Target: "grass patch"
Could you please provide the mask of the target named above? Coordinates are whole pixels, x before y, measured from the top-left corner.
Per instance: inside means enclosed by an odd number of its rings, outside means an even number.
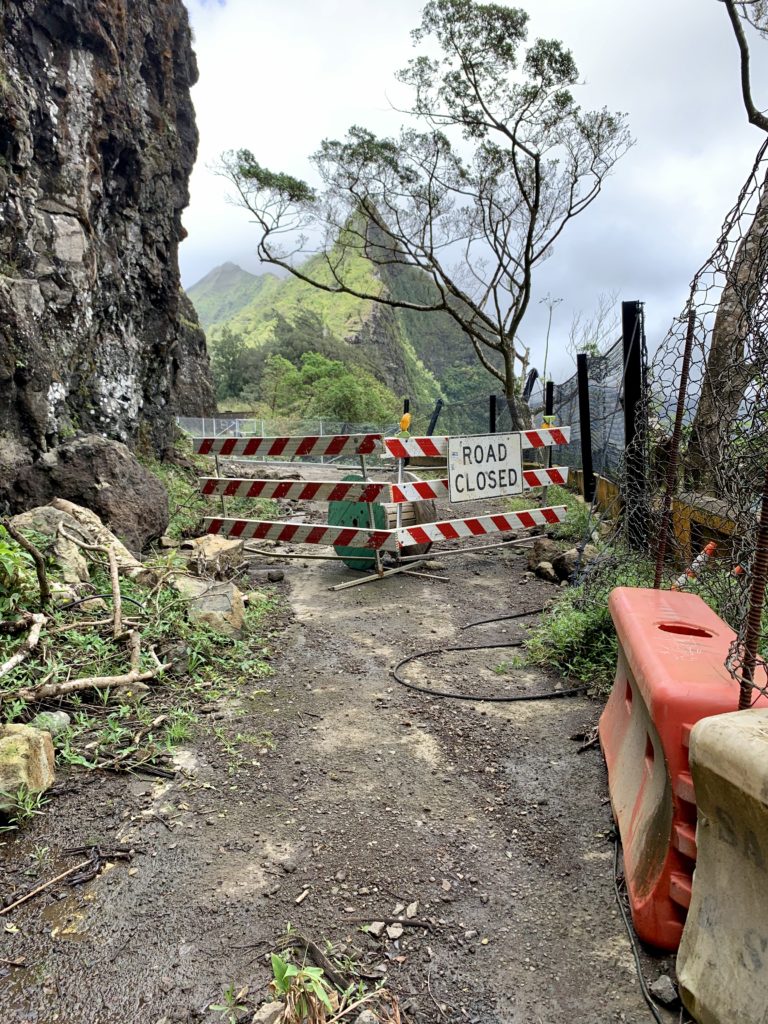
[[[607,602],[610,593],[616,586],[645,587],[652,585],[653,567],[648,560],[624,555],[622,561],[611,557],[591,574],[579,586],[567,589],[551,610],[542,619],[538,626],[528,634],[525,649],[527,662],[561,671],[572,679],[588,686],[592,694],[606,695],[614,679],[618,650],[618,643]]]
[[[594,519],[590,525],[590,508],[575,492],[558,485],[552,485],[547,488],[546,507],[566,505],[567,515],[565,522],[553,526],[550,532],[555,539],[577,543],[583,540],[595,527]],[[512,512],[523,511],[542,506],[543,488],[536,488],[520,496],[506,499],[505,510]]]
[[[198,705],[221,697],[256,693],[271,673],[270,641],[276,634],[272,628],[277,599],[255,593],[246,611],[241,638],[229,638],[204,625],[187,621],[185,601],[167,585],[149,593],[127,578],[120,579],[123,599],[132,599],[140,604],[124,603],[124,614],[135,620],[142,639],[141,670],[153,668],[151,649],[168,667],[145,692],[139,688],[87,690],[32,704],[17,696],[20,689],[68,678],[123,674],[127,669],[128,655],[124,644],[113,641],[108,611],[103,626],[77,628],[77,611],[51,611],[37,650],[3,681],[0,722],[27,722],[40,710],[62,709],[70,715],[70,726],[53,738],[59,762],[90,769],[114,761],[155,766],[164,765],[177,746],[193,738],[198,727]],[[110,587],[107,571],[92,566],[92,584],[96,593],[109,593]],[[10,656],[20,643],[20,637],[2,636],[0,640],[0,663]],[[262,747],[270,739],[266,734],[258,738]]]

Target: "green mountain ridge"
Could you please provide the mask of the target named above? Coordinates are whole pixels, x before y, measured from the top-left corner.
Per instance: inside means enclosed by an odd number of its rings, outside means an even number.
[[[226,262],[212,270],[186,291],[195,308],[201,325],[207,333],[223,326],[242,309],[246,307],[260,295],[269,293],[279,286],[281,279],[271,273],[256,275],[248,272],[232,262]]]
[[[244,338],[249,347],[255,350],[257,372],[261,372],[257,352],[281,354],[296,362],[300,351],[318,351],[349,366],[366,370],[397,395],[409,397],[420,418],[428,415],[439,397],[447,401],[446,415],[453,406],[452,422],[458,427],[474,426],[478,409],[484,421],[488,395],[498,384],[479,365],[468,337],[446,312],[427,313],[392,307],[346,294],[327,292],[293,277],[279,278],[270,272],[255,276],[228,262],[210,273],[188,291],[213,351],[225,327]],[[378,266],[359,255],[346,260],[345,280],[358,290],[374,294],[385,292],[402,301],[429,302],[435,287],[424,272],[404,263]],[[313,257],[303,268],[309,276],[331,285],[333,280],[323,257]],[[457,404],[466,405],[465,414],[458,417]],[[290,352],[282,348],[290,331]]]

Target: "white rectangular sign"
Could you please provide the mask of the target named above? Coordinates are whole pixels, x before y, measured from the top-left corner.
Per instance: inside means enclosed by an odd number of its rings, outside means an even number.
[[[451,502],[461,502],[522,493],[524,486],[522,471],[521,439],[519,432],[459,437],[450,437],[448,447],[449,496]]]

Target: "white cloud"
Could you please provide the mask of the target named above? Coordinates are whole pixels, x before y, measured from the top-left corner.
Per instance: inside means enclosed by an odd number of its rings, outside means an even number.
[[[627,111],[637,145],[618,166],[595,205],[569,228],[537,278],[537,289],[523,333],[536,358],[546,324],[546,309],[535,301],[548,292],[561,298],[553,324],[554,349],[566,337],[572,311],[592,308],[600,291],[618,291],[621,298],[644,300],[653,345],[684,301],[687,284],[712,247],[722,218],[732,204],[763,135],[747,124],[740,97],[738,54],[722,3],[714,0],[539,0],[524,5],[531,13],[531,35],[557,36],[572,48],[584,81],[583,104]],[[244,211],[226,204],[227,184],[208,169],[227,148],[249,147],[263,165],[309,178],[313,172],[307,158],[323,137],[340,137],[353,122],[367,125],[380,133],[395,132],[402,118],[389,107],[402,95],[393,73],[411,57],[410,30],[418,24],[420,4],[410,0],[240,0],[188,0],[201,76],[193,91],[200,137],[200,152],[191,183],[191,204],[183,219],[190,235],[181,248],[182,277],[187,287],[217,264],[231,259],[254,271],[255,230]],[[768,61],[753,60],[758,105],[768,105]],[[564,355],[551,366],[555,374],[570,372]]]

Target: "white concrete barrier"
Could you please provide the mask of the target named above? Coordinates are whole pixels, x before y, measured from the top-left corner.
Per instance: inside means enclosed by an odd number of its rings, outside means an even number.
[[[768,709],[756,709],[711,717],[698,722],[691,732],[690,759],[698,807],[697,845],[698,855],[692,890],[692,899],[678,954],[677,971],[683,1004],[700,1024],[768,1024]]]

